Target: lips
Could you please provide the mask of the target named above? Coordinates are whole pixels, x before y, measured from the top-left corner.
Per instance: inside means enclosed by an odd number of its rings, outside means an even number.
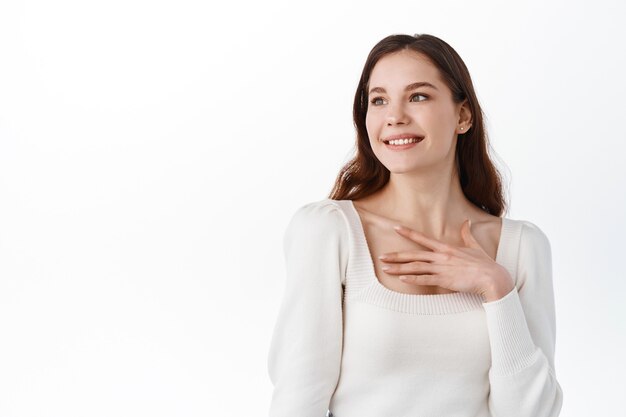
[[[382,141],[387,144],[390,140],[399,139],[409,139],[414,138],[418,139],[418,142],[424,139],[424,135],[407,134],[409,133],[405,134],[401,134],[393,135],[383,138]]]

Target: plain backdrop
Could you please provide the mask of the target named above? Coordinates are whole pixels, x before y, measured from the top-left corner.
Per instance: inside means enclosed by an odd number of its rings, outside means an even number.
[[[328,2],[254,1],[217,4],[204,1],[2,1],[0,8],[0,417],[147,416],[267,416],[272,390],[266,367],[268,348],[285,281],[282,236],[288,221],[298,206],[327,197],[338,171],[354,152],[352,98],[367,54],[380,39],[391,34],[430,33],[450,43],[466,62],[485,113],[493,156],[505,179],[510,218],[529,220],[541,227],[551,240],[557,317],[556,374],[565,394],[562,416],[607,416],[623,410],[626,334],[624,257],[626,224],[625,100],[624,3],[619,1],[535,1],[520,3],[493,1],[336,1]]]

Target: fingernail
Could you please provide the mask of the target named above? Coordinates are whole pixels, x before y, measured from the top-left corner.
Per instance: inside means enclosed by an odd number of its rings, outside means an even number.
[[[396,230],[400,230],[404,228],[403,227],[399,225],[398,225],[394,226],[395,231]]]
[[[383,255],[385,254],[378,256],[378,259],[386,259],[387,257],[387,255]]]

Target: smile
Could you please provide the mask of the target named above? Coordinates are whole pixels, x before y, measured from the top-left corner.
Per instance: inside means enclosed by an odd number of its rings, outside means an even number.
[[[409,139],[402,139],[387,141],[389,142],[384,142],[386,147],[392,150],[402,150],[409,149],[416,146],[420,142],[424,139],[422,138],[411,138]]]

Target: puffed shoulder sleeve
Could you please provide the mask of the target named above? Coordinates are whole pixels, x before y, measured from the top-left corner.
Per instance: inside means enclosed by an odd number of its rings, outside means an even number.
[[[555,309],[552,270],[552,259],[551,246],[547,236],[538,226],[529,221],[522,221],[517,267],[516,271],[517,281],[512,291],[501,299],[483,304],[485,308],[492,353],[492,365],[489,374],[491,388],[489,401],[490,411],[494,417],[557,417],[562,407],[563,395],[561,387],[556,377],[554,362],[556,335]]]
[[[284,233],[283,244],[286,267],[285,290],[272,336],[267,363],[270,379],[274,387],[270,408],[270,417],[322,417],[326,415],[332,395],[339,379],[343,342],[343,317],[342,304],[348,253],[348,239],[347,224],[340,208],[329,199],[317,202],[309,203],[296,210]]]

